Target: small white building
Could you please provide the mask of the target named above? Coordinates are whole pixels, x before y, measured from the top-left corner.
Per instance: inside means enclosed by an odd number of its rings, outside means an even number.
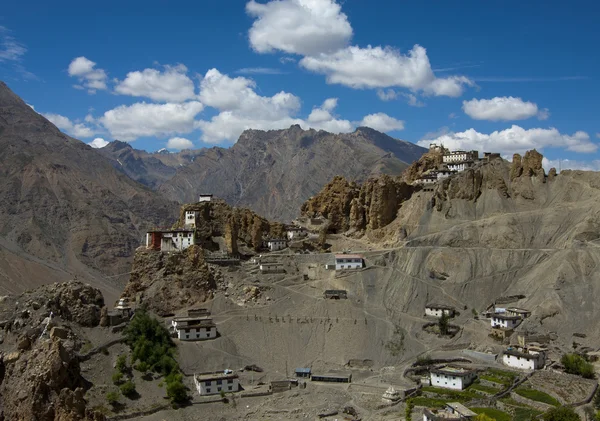
[[[516,348],[510,347],[503,352],[502,359],[503,364],[507,366],[519,369],[534,370],[540,369],[544,367],[546,358],[546,353],[544,349],[533,347]]]
[[[415,183],[425,185],[433,184],[437,182],[438,180],[437,171],[432,171],[427,174],[422,175],[420,178],[415,181]]]
[[[225,370],[221,372],[214,372],[195,374],[194,376],[194,380],[198,393],[202,396],[231,392],[235,392],[239,391],[239,376],[230,370]]]
[[[434,317],[439,318],[445,313],[448,317],[454,317],[455,313],[454,307],[449,306],[441,304],[429,304],[425,306],[425,315]]]
[[[474,150],[469,152],[461,150],[455,150],[444,155],[442,159],[444,164],[453,163],[471,161],[477,161],[479,158],[479,152]]]
[[[508,329],[513,329],[517,327],[523,319],[519,316],[508,315],[504,313],[499,313],[501,314],[496,313],[491,316],[491,326],[494,328],[498,327]]]
[[[213,195],[211,194],[202,194],[198,196],[200,197],[199,198],[198,202],[211,202],[213,197]]]
[[[430,382],[431,386],[458,390],[462,390],[469,386],[477,377],[475,371],[460,367],[444,366],[444,367],[432,369],[430,371]]]
[[[199,212],[197,211],[191,210],[187,210],[185,213],[185,227],[188,228],[192,228],[192,229],[196,227],[196,218]]]
[[[212,339],[217,337],[217,328],[210,318],[199,316],[195,317],[177,317],[172,320],[172,329],[176,334],[177,338],[183,341],[191,341]]]
[[[437,179],[438,180],[439,180],[450,177],[451,175],[455,174],[456,171],[449,169],[441,169],[443,170],[438,170],[436,175]]]
[[[359,269],[363,267],[364,260],[363,256],[355,254],[337,254],[334,256],[335,262],[335,270],[355,269]]]
[[[426,408],[423,412],[423,421],[453,421],[472,420],[478,415],[466,407],[462,404],[457,402],[447,403],[445,408],[439,409]]]
[[[265,273],[285,273],[285,269],[283,263],[269,262],[271,263],[260,263],[259,268],[260,272],[264,274]]]
[[[287,247],[287,240],[285,239],[270,239],[267,241],[267,245],[270,251],[278,251],[283,249]]]
[[[286,231],[286,233],[288,240],[297,240],[297,239],[306,237],[308,235],[307,230],[301,227],[297,227],[293,226],[295,227],[288,227]]]
[[[153,231],[146,233],[146,247],[149,249],[159,250],[164,252],[184,250],[195,244],[194,231],[189,229],[174,229],[176,230]]]
[[[458,162],[450,163],[452,162],[447,163],[447,166],[448,170],[456,172],[461,172],[472,166],[472,162],[468,161],[464,162]]]

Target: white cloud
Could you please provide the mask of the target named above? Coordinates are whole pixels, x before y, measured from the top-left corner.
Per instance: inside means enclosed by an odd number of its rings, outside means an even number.
[[[291,63],[295,63],[297,60],[295,58],[288,56],[284,56],[279,58],[280,63],[284,64]]]
[[[314,107],[307,119],[302,125],[306,127],[314,128],[315,129],[328,131],[334,133],[346,133],[354,130],[354,125],[348,120],[337,119],[333,112],[337,105],[338,98],[330,98],[325,100],[323,104],[319,107]]]
[[[252,67],[250,68],[242,68],[236,71],[235,73],[240,74],[261,74],[276,75],[282,74],[286,73],[284,72],[280,69],[276,68],[256,67]]]
[[[564,148],[570,151],[582,153],[593,153],[598,149],[598,145],[592,142],[589,135],[581,130],[571,135],[561,134],[556,128],[544,129],[540,128],[524,129],[516,125],[501,131],[495,131],[490,134],[479,133],[474,129],[470,129],[463,132],[443,134],[435,138],[429,137],[417,142],[421,146],[428,147],[431,142],[440,143],[450,149],[472,149],[489,152],[499,152],[503,154],[521,153],[534,148],[541,149],[545,147]]]
[[[145,69],[142,71],[129,72],[124,80],[119,82],[115,88],[115,92],[125,95],[129,95],[139,97],[147,97],[155,101],[176,102],[182,102],[186,100],[194,98],[194,82],[186,75],[187,69],[184,65],[180,64],[175,66],[165,66],[164,72],[154,69]]]
[[[188,139],[180,137],[173,137],[168,140],[167,144],[167,148],[172,149],[180,150],[187,149],[192,149],[194,146],[193,142]]]
[[[42,113],[42,115],[62,131],[76,138],[88,138],[94,136],[94,130],[82,123],[76,123],[72,121],[68,118],[64,116],[58,114],[52,113]]]
[[[9,61],[17,62],[21,61],[22,57],[27,51],[25,45],[19,42],[13,37],[9,35],[10,32],[8,28],[0,25],[0,62],[4,62]]]
[[[278,50],[293,54],[310,55],[335,51],[346,46],[352,36],[352,28],[345,14],[341,12],[341,6],[334,0],[276,0],[262,4],[252,0],[246,4],[246,10],[249,15],[256,18],[249,32],[249,38],[252,48],[259,53],[267,53]]]
[[[193,142],[185,138],[179,137],[173,137],[175,138],[170,138],[167,143],[167,148],[180,150],[185,149],[190,149],[194,147],[194,146]]]
[[[382,90],[384,89],[378,89],[377,92],[378,97],[383,101],[389,101],[397,99],[401,97],[406,99],[406,103],[410,106],[417,107],[422,107],[426,105],[421,101],[418,98],[415,94],[403,92],[399,92],[392,89]]]
[[[361,122],[360,121],[360,126],[366,126],[372,128],[381,132],[387,132],[397,130],[404,130],[404,121],[398,120],[383,113],[376,113],[365,116]]]
[[[600,138],[600,132],[598,133],[596,133],[596,137],[599,138]]]
[[[102,148],[109,144],[110,143],[102,138],[96,138],[92,141],[87,144],[93,148]]]
[[[549,117],[549,113],[548,109],[539,110],[537,104],[527,101],[523,101],[521,98],[509,96],[511,97],[496,97],[489,99],[473,99],[469,101],[463,101],[463,111],[472,118],[478,120],[502,121],[521,120],[527,119],[537,115],[540,120],[545,120]]]
[[[191,132],[194,128],[195,117],[204,109],[203,104],[197,101],[183,103],[150,104],[143,102],[127,106],[123,105],[106,112],[99,120],[114,137],[124,141],[132,141],[140,137],[149,136],[155,136],[159,137]]]
[[[550,160],[544,157],[542,161],[542,165],[545,170],[548,171],[552,168],[554,168],[558,171],[570,169],[573,170],[596,171],[600,171],[600,160],[584,161],[564,159],[562,160]]]
[[[102,69],[95,68],[96,63],[82,56],[80,56],[72,60],[68,68],[68,72],[69,76],[78,78],[80,85],[74,85],[78,90],[84,87],[88,89],[88,93],[92,94],[96,92],[96,90],[107,90],[106,80],[107,82],[107,73]]]
[[[415,91],[422,91],[428,95],[457,97],[461,95],[465,85],[472,86],[473,82],[467,78],[454,76],[443,78],[436,78],[432,70],[425,48],[415,45],[408,55],[403,55],[397,50],[390,47],[373,47],[361,48],[354,45],[330,54],[322,54],[312,57],[304,57],[299,64],[310,71],[325,74],[329,84],[340,84],[354,88],[379,88],[398,87],[405,88]]]

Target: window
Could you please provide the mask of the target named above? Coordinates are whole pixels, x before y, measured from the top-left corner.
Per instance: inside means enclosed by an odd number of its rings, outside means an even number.
[[[221,385],[222,384],[222,380],[217,380],[217,385]]]
[[[220,387],[221,386],[217,387],[217,391],[219,392],[223,389]]]
[[[205,386],[209,386],[208,387],[211,385],[211,381],[205,381]]]
[[[234,386],[228,386],[228,390],[231,391],[232,391],[233,387]]]
[[[231,383],[232,385],[233,381],[232,379],[228,379],[227,382],[227,383]]]
[[[186,339],[189,339],[189,334],[186,334]]]

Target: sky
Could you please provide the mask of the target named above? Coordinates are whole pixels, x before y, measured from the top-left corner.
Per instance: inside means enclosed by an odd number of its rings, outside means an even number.
[[[600,31],[597,21],[600,5],[592,1],[507,1],[416,2],[373,0],[299,0],[105,1],[101,4],[70,1],[25,1],[4,3],[0,11],[0,79],[36,110],[68,134],[98,148],[116,139],[132,143],[135,148],[151,151],[233,145],[243,129],[283,129],[293,124],[337,133],[354,131],[358,126],[367,126],[426,147],[431,143],[443,143],[447,148],[498,152],[507,157],[536,148],[545,155],[544,166],[600,170],[599,55]]]

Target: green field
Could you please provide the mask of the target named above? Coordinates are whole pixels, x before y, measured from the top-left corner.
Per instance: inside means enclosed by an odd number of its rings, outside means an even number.
[[[480,391],[493,395],[501,391],[501,389],[496,388],[479,384],[476,383],[472,385],[466,390],[472,391],[470,390],[476,391]]]
[[[473,411],[478,414],[484,414],[496,420],[497,421],[511,421],[512,417],[508,414],[504,412],[497,409],[491,408],[469,408]]]
[[[534,389],[530,389],[522,387],[518,387],[520,388],[515,389],[515,393],[526,398],[536,401],[544,403],[555,406],[560,406],[560,402],[553,397],[544,392]]]
[[[533,419],[537,416],[541,414],[541,412],[534,409],[518,407],[519,408],[515,408],[513,418],[514,421],[529,421]]]

